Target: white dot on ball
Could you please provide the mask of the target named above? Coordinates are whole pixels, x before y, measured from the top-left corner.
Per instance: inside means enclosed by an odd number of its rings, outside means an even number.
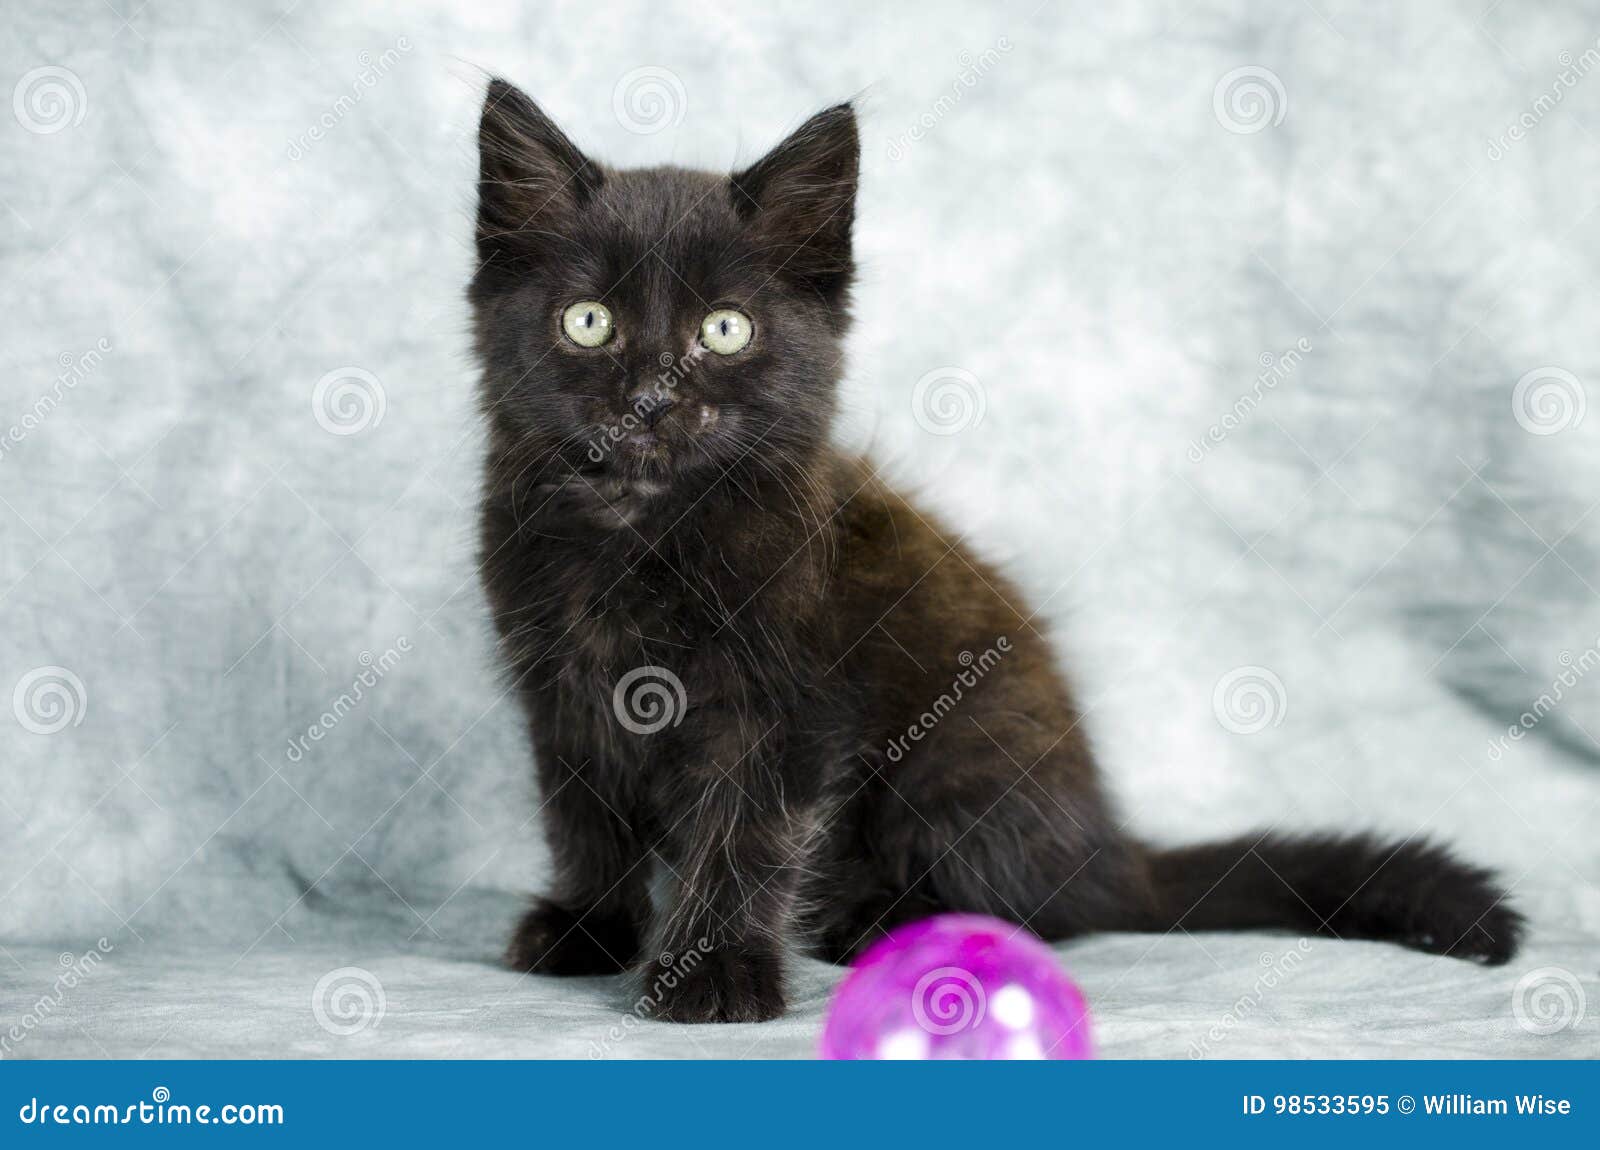
[[[1046,1056],[1038,1037],[1032,1034],[1020,1034],[1012,1037],[1006,1044],[1006,1057],[1011,1060],[1043,1060]]]
[[[1009,1029],[1022,1030],[1031,1026],[1034,1020],[1035,1008],[1032,997],[1026,989],[1016,984],[1008,984],[995,994],[990,1002],[994,1017]]]
[[[909,1029],[895,1032],[883,1037],[877,1045],[876,1054],[880,1060],[920,1060],[926,1058],[928,1051],[928,1035],[922,1031]]]

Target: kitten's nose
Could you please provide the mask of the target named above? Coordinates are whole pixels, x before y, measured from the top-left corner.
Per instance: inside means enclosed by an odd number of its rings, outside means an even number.
[[[656,382],[636,387],[628,396],[630,410],[643,424],[646,428],[653,429],[657,422],[669,411],[676,406],[675,399]]]
[[[675,401],[668,397],[663,396],[652,403],[643,413],[643,420],[646,427],[652,429],[665,414],[676,406]]]

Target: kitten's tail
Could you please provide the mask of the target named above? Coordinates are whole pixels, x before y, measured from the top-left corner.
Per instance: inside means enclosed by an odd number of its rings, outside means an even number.
[[[1461,862],[1445,849],[1416,839],[1388,844],[1369,836],[1281,837],[1269,834],[1176,849],[1151,849],[1147,855],[1159,929],[1203,930],[1276,928],[1341,937],[1390,941],[1429,952],[1499,965],[1513,957],[1523,931],[1524,918],[1505,903],[1506,894],[1490,871]]]

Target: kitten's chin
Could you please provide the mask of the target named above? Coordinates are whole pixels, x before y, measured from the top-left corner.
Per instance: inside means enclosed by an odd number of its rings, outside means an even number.
[[[653,496],[663,494],[682,481],[685,462],[692,450],[658,440],[647,442],[623,442],[607,461],[604,472],[607,479],[623,485],[638,495]]]

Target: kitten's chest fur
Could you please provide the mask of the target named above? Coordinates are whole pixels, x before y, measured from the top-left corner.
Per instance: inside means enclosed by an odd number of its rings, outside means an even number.
[[[530,520],[519,520],[509,502],[485,506],[483,573],[504,652],[516,682],[531,705],[573,738],[623,762],[637,759],[651,744],[633,737],[618,717],[617,684],[631,673],[650,667],[654,677],[678,682],[699,711],[738,705],[740,696],[770,680],[792,661],[795,634],[807,621],[790,589],[817,578],[815,555],[802,532],[785,530],[783,517],[751,516],[750,510],[709,506],[631,505],[624,510],[642,522],[598,527],[591,506],[553,506]]]

